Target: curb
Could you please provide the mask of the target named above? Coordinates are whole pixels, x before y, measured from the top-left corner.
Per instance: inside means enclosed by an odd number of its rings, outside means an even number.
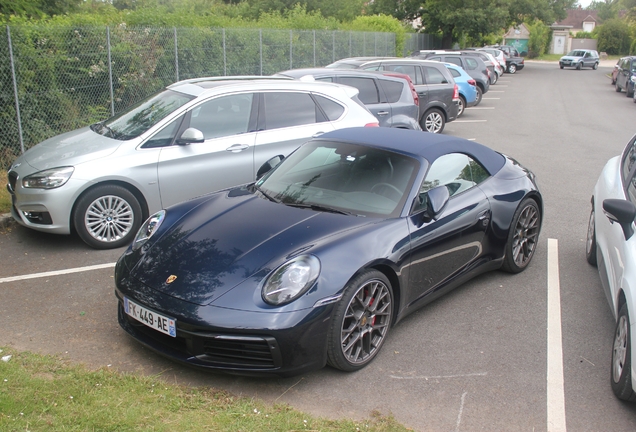
[[[8,228],[14,222],[12,217],[10,213],[5,213],[7,214],[0,214],[0,230],[2,230]]]

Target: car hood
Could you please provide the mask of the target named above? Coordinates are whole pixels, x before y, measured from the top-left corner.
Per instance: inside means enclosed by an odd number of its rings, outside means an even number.
[[[576,56],[564,56],[560,58],[562,59],[560,60],[578,60],[583,58],[584,57]]]
[[[37,170],[42,170],[64,166],[74,166],[92,160],[105,157],[114,152],[123,142],[94,133],[88,126],[80,129],[62,134],[48,139],[33,147],[26,152],[23,156],[24,160],[30,165]]]
[[[203,305],[209,304],[248,278],[253,277],[260,280],[291,256],[309,250],[318,240],[336,233],[371,223],[368,218],[343,215],[289,207],[248,194],[231,198],[232,190],[214,194],[167,230],[144,254],[130,273],[132,277],[150,288],[188,302]],[[245,295],[251,300],[254,290],[254,284],[243,284],[244,289],[250,290]]]

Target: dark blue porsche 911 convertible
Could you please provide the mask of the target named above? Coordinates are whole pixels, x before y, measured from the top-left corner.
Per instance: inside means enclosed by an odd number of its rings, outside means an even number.
[[[210,194],[170,207],[151,216],[143,225],[133,243],[117,262],[115,277],[119,324],[135,339],[158,353],[193,366],[235,373],[289,376],[328,365],[349,372],[365,367],[378,354],[392,326],[423,305],[481,273],[499,268],[516,274],[529,266],[537,246],[542,218],[542,198],[532,173],[514,160],[477,143],[449,136],[388,128],[354,128],[327,133],[306,143],[254,183]]]

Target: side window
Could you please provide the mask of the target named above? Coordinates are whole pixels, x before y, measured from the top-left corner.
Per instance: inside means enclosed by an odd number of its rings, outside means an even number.
[[[265,123],[268,130],[295,126],[316,123],[317,115],[317,108],[312,98],[308,93],[287,92],[273,92],[264,94]]]
[[[339,82],[346,85],[357,88],[359,92],[358,98],[365,104],[377,104],[380,102],[378,89],[373,78],[369,78],[347,77],[340,77]]]
[[[315,78],[315,81],[326,82],[333,82],[333,77],[318,77],[320,78]]]
[[[463,67],[462,62],[460,57],[446,56],[445,59],[446,62],[458,65],[458,66]]]
[[[415,209],[417,211],[425,209],[428,201],[427,191],[439,186],[446,186],[451,197],[471,188],[487,179],[489,176],[486,170],[477,162],[465,154],[457,153],[453,153],[439,157],[430,167],[420,188],[419,199],[419,203]]]
[[[208,101],[198,106],[193,109],[190,121],[190,127],[198,129],[202,132],[206,140],[240,134],[248,131],[249,122],[252,106],[253,94],[247,93],[219,97]]]
[[[478,65],[478,63],[475,59],[471,58],[465,58],[465,60],[466,66],[468,70],[473,70],[477,69]]]
[[[622,177],[625,185],[628,181],[630,177],[630,173],[632,170],[636,161],[636,141],[631,144],[629,148],[626,152],[624,159],[622,163]]]
[[[384,70],[387,70],[402,73],[407,75],[411,78],[412,82],[418,84],[422,82],[421,78],[419,78],[419,74],[416,66],[408,65],[386,65]]]
[[[387,98],[387,102],[391,103],[395,103],[399,101],[403,91],[404,86],[401,82],[385,80],[386,79],[377,79],[384,92]]]
[[[627,197],[632,203],[636,203],[636,177],[632,177],[628,184],[627,191]]]
[[[182,115],[170,123],[154,135],[143,144],[142,148],[153,148],[169,146],[172,142],[180,126],[184,116]]]
[[[453,77],[459,77],[461,76],[460,72],[453,68],[448,68]]]
[[[332,100],[322,96],[314,94],[315,99],[320,106],[324,112],[326,116],[329,121],[334,121],[340,118],[344,112],[345,108],[338,103]]]
[[[423,67],[426,77],[426,81],[428,85],[435,84],[444,84],[448,83],[446,78],[441,71],[434,67],[425,66]]]

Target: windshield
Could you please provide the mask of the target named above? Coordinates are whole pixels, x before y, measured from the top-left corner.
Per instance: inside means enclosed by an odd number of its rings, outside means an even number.
[[[153,95],[134,106],[128,110],[100,123],[93,124],[91,128],[94,132],[119,140],[129,140],[137,137],[148,130],[168,115],[194,98],[195,97],[170,90],[164,90],[154,95]]]
[[[354,144],[328,141],[313,141],[304,145],[286,159],[272,172],[256,184],[257,188],[271,200],[292,206],[309,207],[318,210],[343,212],[363,216],[396,217],[400,214],[419,168],[419,163],[415,158],[384,150]]]
[[[585,51],[578,50],[574,50],[572,51],[571,51],[566,55],[571,56],[578,57],[582,57],[585,55]]]

